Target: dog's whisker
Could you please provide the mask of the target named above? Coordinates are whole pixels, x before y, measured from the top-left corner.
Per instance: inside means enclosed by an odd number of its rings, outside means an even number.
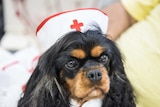
[[[126,83],[126,81],[120,77],[117,73],[115,73],[116,77],[121,81],[124,83]]]
[[[61,95],[64,102],[65,104],[66,102],[66,106],[67,105],[64,95],[60,86],[56,78],[55,77],[53,78],[58,89]]]

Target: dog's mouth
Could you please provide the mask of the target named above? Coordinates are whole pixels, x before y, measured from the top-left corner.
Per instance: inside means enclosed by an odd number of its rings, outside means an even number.
[[[99,98],[103,97],[104,93],[105,94],[104,90],[98,87],[95,87],[89,91],[87,91],[89,92],[85,94],[87,95],[85,95],[80,99],[89,98]]]
[[[75,87],[74,87],[72,92],[73,92],[71,96],[71,98],[76,100],[80,103],[83,104],[83,103],[92,99],[101,99],[105,96],[106,92],[107,94],[110,88],[110,84],[109,80],[110,82],[109,78],[107,79],[103,79],[100,81],[96,83],[91,83],[93,82],[88,81],[88,85],[86,80],[85,82],[84,80],[83,84],[79,85]]]
[[[108,89],[104,89],[100,87],[96,86],[94,87],[93,87],[87,90],[79,95],[75,96],[77,95],[73,96],[72,95],[72,99],[75,99],[78,103],[82,104],[86,102],[87,101],[91,100],[92,99],[102,99],[107,92],[108,92]]]
[[[70,98],[73,99],[82,104],[83,103],[89,100],[94,99],[102,99],[109,90],[110,88],[110,80],[105,68],[101,67],[100,69],[92,70],[93,73],[88,72],[88,76],[86,72],[82,71],[78,72],[76,76],[72,79],[66,78],[66,86],[69,90]],[[99,72],[101,72],[100,74],[99,76]],[[93,75],[96,74],[96,76]]]

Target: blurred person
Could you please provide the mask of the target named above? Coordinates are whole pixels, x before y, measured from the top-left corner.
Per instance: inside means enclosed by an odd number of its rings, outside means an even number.
[[[121,50],[123,54],[126,72],[135,90],[135,92],[137,99],[137,107],[160,107],[160,102],[159,104],[160,98],[160,84],[159,86],[160,80],[159,76],[160,74],[160,26],[159,28],[160,22],[160,0],[122,0],[113,4],[106,8],[104,8],[104,13],[105,11],[108,15],[110,20],[109,21],[109,26],[107,34],[109,34],[110,35],[111,39],[116,40],[117,43]]]

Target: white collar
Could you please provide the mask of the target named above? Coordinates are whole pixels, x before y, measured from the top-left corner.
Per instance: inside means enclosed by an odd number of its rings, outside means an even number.
[[[91,100],[90,100],[84,103],[81,107],[101,107],[102,105],[102,99],[93,99]],[[75,100],[71,99],[70,102],[71,106],[70,104],[70,107],[80,107],[80,103],[79,105]]]

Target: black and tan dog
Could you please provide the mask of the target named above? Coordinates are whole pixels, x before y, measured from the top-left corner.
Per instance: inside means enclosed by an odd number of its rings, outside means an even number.
[[[134,99],[133,90],[126,76],[124,69],[123,64],[120,53],[114,42],[106,38],[106,35],[102,34],[101,30],[97,25],[97,29],[93,30],[88,30],[84,32],[77,31],[68,33],[59,40],[42,55],[35,70],[32,75],[27,84],[25,92],[23,97],[19,100],[18,107],[68,107],[72,106],[71,103],[71,99],[77,102],[80,107],[86,102],[92,99],[100,99],[102,102],[101,107],[135,107],[135,103]]]

